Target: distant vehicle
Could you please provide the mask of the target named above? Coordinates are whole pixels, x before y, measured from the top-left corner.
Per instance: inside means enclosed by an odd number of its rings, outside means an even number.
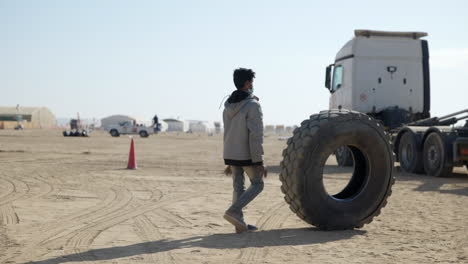
[[[67,137],[71,136],[76,137],[88,137],[91,131],[87,129],[85,125],[84,126],[79,118],[77,119],[71,119],[70,124],[70,130],[67,130],[63,131],[63,136]]]
[[[141,136],[142,137],[148,137],[149,135],[154,133],[154,129],[153,127],[149,127],[141,124],[140,125],[135,123],[135,122],[130,121],[127,121],[120,123],[117,125],[111,125],[107,127],[107,129],[111,135],[111,136],[115,137],[119,137],[122,134],[137,134]]]

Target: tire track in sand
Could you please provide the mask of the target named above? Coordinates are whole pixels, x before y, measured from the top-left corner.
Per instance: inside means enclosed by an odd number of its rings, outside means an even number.
[[[6,184],[7,188],[6,194],[0,197],[0,225],[13,224],[19,224],[19,218],[13,207],[13,202],[19,200],[25,200],[39,198],[49,193],[53,190],[52,186],[43,180],[39,180],[36,176],[32,176],[31,180],[32,179],[40,182],[39,189],[35,195],[33,192],[33,185],[27,183],[23,181],[15,180],[12,181],[3,179]],[[18,193],[17,190],[22,190]]]
[[[0,201],[0,205],[8,204],[14,202],[14,201],[19,199],[26,195],[30,190],[28,184],[20,180],[3,178],[4,181],[8,182],[8,190],[6,195],[4,195]]]
[[[137,229],[136,232],[141,239],[146,242],[158,241],[164,239],[164,236],[159,232],[160,227],[152,221],[148,215],[149,213],[153,216],[165,218],[167,220],[175,224],[179,227],[185,228],[189,228],[192,224],[191,222],[177,214],[174,213],[163,208],[161,208],[151,212],[137,217],[133,220]],[[148,248],[147,252],[149,253],[148,257],[142,259],[141,262],[144,263],[178,263],[169,251],[164,251],[158,252],[158,255],[154,256],[154,253],[151,252],[153,248]]]
[[[9,196],[15,191],[15,187],[14,184],[9,181],[5,179],[2,178],[4,177],[3,174],[1,178],[0,176],[0,203]]]
[[[49,248],[61,247],[65,248],[64,251],[66,255],[75,255],[80,262],[85,264],[95,260],[94,256],[84,252],[84,251],[88,249],[88,243],[91,244],[95,237],[91,240],[84,236],[78,236],[83,233],[73,234],[77,230],[82,230],[78,228],[73,230],[73,232],[67,232],[67,234],[62,234],[59,236],[55,237],[43,242],[43,245]],[[113,201],[121,201],[125,200],[125,202],[115,210],[109,212],[105,214],[101,214],[97,217],[87,219],[86,223],[87,225],[91,222],[97,222],[106,221],[106,219],[112,218],[121,213],[119,212],[125,209],[130,203],[134,197],[133,193],[125,188],[115,193],[117,198]],[[69,236],[73,236],[71,238],[65,241]],[[82,225],[82,228],[87,226],[86,225]],[[98,230],[99,232],[103,232]]]
[[[119,220],[127,214],[138,210],[134,208],[130,208],[112,212],[112,213],[93,220],[88,223],[88,224],[77,230],[71,236],[66,242],[65,245],[66,248],[79,248],[77,249],[87,248],[101,232],[113,226],[106,223],[112,223],[117,220]],[[163,196],[162,192],[160,192],[160,196],[152,199],[150,203],[158,202]],[[129,195],[133,198],[133,194],[128,190]],[[123,222],[131,218],[129,218],[122,221]]]
[[[131,197],[128,194],[128,190],[115,186],[108,190],[109,192],[105,197],[104,201],[96,205],[79,212],[69,215],[51,223],[47,223],[37,228],[30,231],[31,235],[32,241],[19,252],[5,256],[5,258],[0,258],[0,262],[17,257],[25,261],[30,261],[32,256],[32,252],[39,247],[43,247],[50,244],[60,247],[64,244],[59,244],[59,240],[64,242],[61,238],[68,236],[81,227],[86,226],[89,222],[106,216],[125,207],[131,201]],[[46,252],[41,255],[48,254]],[[57,243],[52,242],[57,241]]]
[[[183,200],[200,196],[200,194],[190,194],[183,196],[178,196],[174,199],[169,199],[163,200],[163,195],[159,201],[155,202],[155,201],[145,203],[137,208],[132,208],[121,212],[117,215],[111,216],[96,223],[93,223],[86,226],[77,231],[65,244],[65,248],[71,248],[75,254],[87,249],[101,233],[119,224],[144,214],[158,209],[176,202],[183,201]],[[85,261],[93,258],[89,255],[84,255],[83,253],[83,260]]]
[[[86,263],[95,259],[95,256],[85,252],[89,247],[98,235],[104,231],[102,230],[95,230],[99,232],[97,232],[94,237],[86,237],[90,233],[83,232],[75,234],[70,234],[72,237],[65,241],[64,248],[65,248],[64,252],[68,255],[72,254],[76,256],[81,262]],[[150,201],[156,202],[160,200],[163,196],[163,194],[160,190],[156,189],[157,190],[150,190],[151,194]],[[103,219],[106,217],[102,217],[98,219],[95,219],[95,224],[103,221],[108,221],[108,219]],[[116,216],[114,214],[110,215],[105,216],[110,218],[111,219]],[[129,191],[130,195],[132,199],[136,196],[131,192]],[[159,193],[156,196],[155,193]],[[118,213],[117,211],[113,213]]]
[[[136,230],[137,235],[145,242],[158,241],[164,239],[158,228],[146,215],[141,215],[134,218],[134,223],[137,229]],[[141,262],[144,263],[175,263],[174,259],[170,253],[164,251],[160,252],[156,255],[151,253],[152,248],[149,247],[144,250],[149,253],[145,255]]]
[[[26,196],[26,195],[30,190],[28,184],[22,181],[15,179],[0,178],[4,182],[6,183],[6,190],[5,194],[0,197],[0,225],[19,224],[19,218],[17,214],[14,210],[12,203],[15,201],[20,199]]]
[[[0,207],[0,225],[4,225],[17,224],[19,223],[19,219],[16,213],[13,208],[12,204],[11,203],[9,204],[5,204],[1,206]]]
[[[38,194],[32,196],[31,198],[33,199],[37,199],[47,195],[51,193],[54,189],[53,185],[47,181],[46,180],[42,174],[43,173],[37,173],[37,175],[34,175],[34,179],[41,183],[40,185],[39,183],[39,190]]]
[[[242,249],[240,254],[238,257],[242,263],[258,263],[263,256],[267,253],[269,249],[264,247],[275,245],[275,241],[279,239],[279,235],[265,234],[260,232],[256,233],[248,234],[248,239],[246,244],[246,248]],[[282,225],[291,214],[291,213],[287,205],[284,201],[282,201],[272,206],[256,223],[260,231],[267,230],[273,230],[281,227]],[[255,244],[260,244],[263,246],[261,247]]]
[[[13,202],[20,200],[26,200],[40,197],[49,193],[53,190],[52,186],[45,181],[38,179],[39,178],[31,174],[31,178],[28,180],[34,180],[39,182],[39,189],[35,195],[33,192],[34,189],[33,184],[23,181],[16,179],[8,179],[3,175],[4,179],[0,178],[0,181],[4,182],[3,186],[6,186],[6,192],[0,196],[0,219],[3,219],[3,224],[15,224],[19,223],[19,218],[16,212],[14,211]],[[1,220],[0,224],[2,224]]]
[[[14,211],[11,204],[3,204],[3,201],[9,199],[6,197],[10,197],[15,191],[15,186],[12,182],[5,179],[0,178],[0,185],[2,188],[2,192],[0,192],[0,226],[3,225],[14,223],[18,223],[19,221],[17,215]]]
[[[57,228],[59,232],[55,232],[55,236],[50,236],[39,243],[42,245],[47,244],[55,240],[57,240],[72,233],[76,230],[87,225],[91,222],[99,221],[108,217],[111,217],[115,214],[117,214],[124,208],[133,200],[133,196],[128,189],[119,187],[120,188],[111,188],[112,196],[106,197],[106,201],[100,206],[89,209],[84,212],[79,212],[75,215],[71,215],[70,217],[63,218],[56,222],[62,223]],[[52,230],[46,230],[44,231],[50,234]],[[63,222],[67,222],[64,227]]]
[[[155,212],[154,213],[159,216],[163,217],[168,220],[182,227],[189,227],[193,224],[191,222],[177,214],[171,212],[163,208],[159,209]]]

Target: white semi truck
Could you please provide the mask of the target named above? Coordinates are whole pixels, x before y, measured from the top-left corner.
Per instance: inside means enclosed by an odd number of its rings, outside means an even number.
[[[331,109],[348,109],[361,112],[380,120],[392,137],[393,148],[402,169],[412,173],[424,173],[441,177],[450,175],[454,166],[468,165],[468,122],[462,127],[453,127],[458,121],[468,119],[468,109],[441,117],[430,117],[430,91],[429,54],[427,41],[421,38],[428,35],[423,32],[397,32],[362,30],[355,30],[355,37],[346,43],[337,54],[334,63],[326,68],[325,86],[331,93],[329,105]],[[353,161],[351,153],[345,146],[336,150],[336,155],[339,165],[352,165]]]
[[[409,172],[425,172],[430,175],[445,176],[451,173],[453,166],[460,166],[468,163],[468,123],[461,127],[454,127],[453,125],[468,118],[468,109],[441,117],[430,117],[430,96],[429,55],[427,41],[420,38],[428,35],[422,32],[393,32],[362,30],[355,30],[355,37],[343,46],[336,56],[335,62],[327,67],[325,85],[331,93],[329,109],[312,115],[301,123],[288,140],[280,167],[281,189],[290,208],[298,217],[311,224],[325,230],[359,228],[373,220],[387,203],[394,181],[393,172],[395,157],[402,169]],[[334,152],[340,165],[353,165],[352,175],[341,191],[327,190],[324,182],[324,170],[328,159]]]

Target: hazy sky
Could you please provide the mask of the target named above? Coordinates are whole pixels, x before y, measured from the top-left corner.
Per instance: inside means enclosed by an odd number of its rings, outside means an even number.
[[[258,73],[253,87],[263,107],[265,124],[298,124],[311,114],[328,108],[329,91],[324,88],[324,67],[333,62],[337,51],[353,36],[354,29],[372,29],[402,31],[427,31],[431,57],[432,115],[441,115],[468,107],[468,1],[399,1],[208,1],[102,1],[38,1],[0,0],[0,106],[47,106],[59,117],[72,117],[79,111],[82,117],[100,118],[113,114],[127,114],[149,119],[156,113],[162,118],[173,117],[214,121],[221,120],[222,109],[218,109],[223,98],[233,90],[232,71],[239,66],[252,68]]]

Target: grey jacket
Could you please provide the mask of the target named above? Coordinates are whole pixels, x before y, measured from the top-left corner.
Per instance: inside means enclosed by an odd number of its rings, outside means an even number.
[[[246,99],[236,103],[232,103],[226,102],[223,114],[224,130],[224,160],[249,161],[253,163],[258,163],[263,161],[263,116],[260,104],[251,93]]]

